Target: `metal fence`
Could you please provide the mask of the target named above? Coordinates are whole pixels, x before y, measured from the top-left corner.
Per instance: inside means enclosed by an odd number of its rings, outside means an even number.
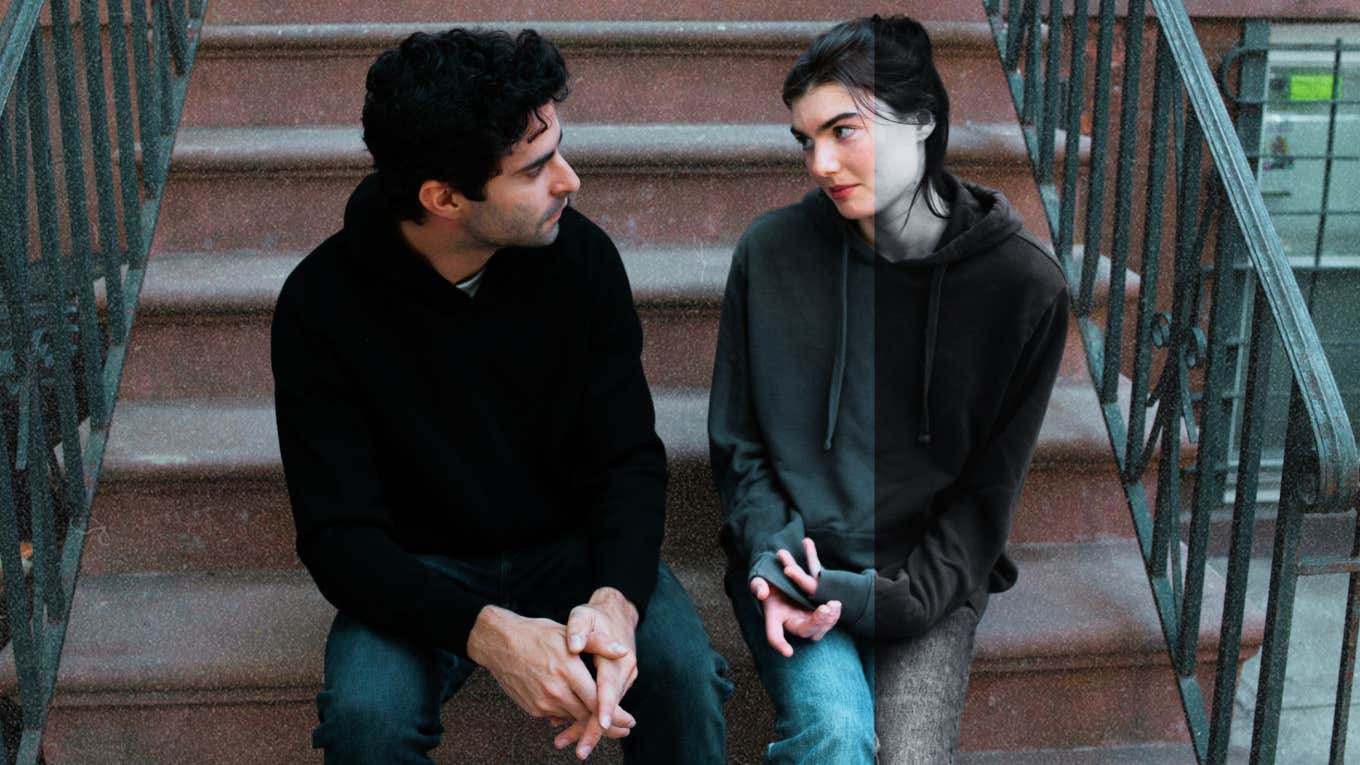
[[[1287,366],[1290,395],[1251,761],[1274,762],[1297,577],[1317,572],[1352,573],[1333,738],[1333,762],[1343,750],[1356,643],[1360,561],[1360,536],[1351,556],[1325,557],[1300,551],[1300,529],[1305,513],[1341,513],[1355,506],[1360,488],[1360,461],[1349,419],[1308,310],[1187,14],[1178,0],[1129,0],[1121,20],[1113,0],[1071,0],[1068,15],[1061,0],[1050,0],[1046,13],[1037,0],[983,0],[1025,136],[1059,257],[1068,275],[1092,381],[1099,397],[1198,761],[1225,763],[1237,686],[1262,451],[1267,380],[1273,362]],[[1207,577],[1210,528],[1231,477],[1235,485],[1216,668],[1202,678],[1197,668]],[[1123,298],[1130,268],[1141,278],[1134,313],[1127,317]],[[1109,300],[1098,306],[1096,287],[1103,260],[1109,266]],[[1081,164],[1083,135],[1090,137],[1089,165]],[[1054,154],[1059,139],[1067,148],[1060,164]],[[1190,521],[1183,533],[1180,516],[1187,509]],[[1277,342],[1284,359],[1271,359]]]
[[[4,627],[13,649],[23,723],[16,753],[5,746],[6,761],[36,762],[54,685],[88,519],[145,266],[204,11],[204,0],[79,0],[13,0],[0,28],[0,570],[3,580]]]

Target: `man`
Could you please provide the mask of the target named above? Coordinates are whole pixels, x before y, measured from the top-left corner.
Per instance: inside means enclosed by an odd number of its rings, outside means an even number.
[[[564,134],[554,106],[567,95],[567,71],[557,48],[537,35],[453,29],[437,36],[416,33],[379,57],[368,73],[362,125],[377,170],[352,192],[342,229],[311,253],[286,280],[274,318],[272,352],[280,442],[302,560],[338,614],[329,634],[314,746],[325,750],[327,762],[424,762],[441,737],[440,707],[480,664],[527,714],[567,726],[552,742],[584,760],[602,737],[620,738],[629,763],[723,763],[725,732],[721,706],[732,689],[683,588],[658,557],[664,517],[665,457],[640,361],[641,332],[623,265],[609,237],[568,205],[580,182],[559,150]]]

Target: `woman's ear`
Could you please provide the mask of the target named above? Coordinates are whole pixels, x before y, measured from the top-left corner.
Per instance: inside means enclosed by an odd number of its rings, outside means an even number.
[[[935,127],[935,123],[932,117],[927,114],[924,122],[915,123],[915,127],[917,132],[917,141],[925,141],[932,134]]]

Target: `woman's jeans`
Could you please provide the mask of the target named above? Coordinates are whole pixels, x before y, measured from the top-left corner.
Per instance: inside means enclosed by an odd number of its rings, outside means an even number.
[[[766,748],[766,762],[770,765],[863,764],[900,765],[941,765],[953,762],[979,616],[966,604],[949,615],[925,635],[911,640],[879,641],[858,637],[836,627],[817,642],[789,637],[795,653],[788,659],[778,653],[766,641],[763,613],[749,588],[745,572],[739,571],[725,582],[743,637],[753,655],[758,674],[774,705],[777,740]]]
[[[327,765],[357,763],[432,763],[427,753],[439,745],[443,729],[440,719],[441,705],[458,690],[478,665],[450,652],[418,645],[378,630],[340,613],[335,618],[326,646],[324,690],[317,697],[320,724],[313,732],[313,747],[324,749]],[[688,596],[666,564],[660,564],[654,593],[636,635],[638,678],[621,702],[638,723],[621,743],[627,763],[721,764],[725,762],[725,723],[722,705],[733,693],[724,661],[712,648]],[[566,611],[585,599],[548,606],[519,602],[525,594],[509,583],[520,568],[530,567],[529,578],[544,581],[542,568],[554,568],[562,555],[543,556],[501,555],[473,563],[436,556],[421,556],[422,561],[497,604],[523,614],[565,620]],[[543,730],[544,756],[552,751],[551,734]]]

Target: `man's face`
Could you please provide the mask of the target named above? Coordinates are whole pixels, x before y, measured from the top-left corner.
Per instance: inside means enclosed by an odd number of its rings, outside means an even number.
[[[560,215],[580,185],[579,178],[559,152],[563,131],[552,102],[537,110],[537,117],[531,115],[526,133],[501,160],[501,172],[489,180],[485,188],[485,201],[470,201],[469,213],[464,220],[465,231],[474,238],[496,248],[512,246],[539,247],[551,244],[558,236]]]

